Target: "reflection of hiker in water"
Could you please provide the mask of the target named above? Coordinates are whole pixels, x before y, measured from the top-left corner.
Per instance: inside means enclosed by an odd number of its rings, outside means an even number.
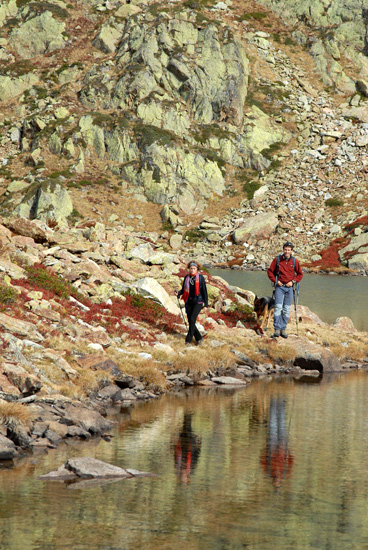
[[[197,464],[200,453],[201,445],[201,438],[192,432],[192,414],[185,414],[183,424],[182,430],[175,445],[175,462],[178,476],[182,483],[188,483],[191,474],[194,470]]]
[[[279,488],[283,479],[289,477],[292,469],[294,458],[288,447],[287,436],[285,410],[285,402],[283,398],[273,397],[270,404],[268,432],[267,443],[267,447],[261,458],[261,463],[267,476],[272,478],[275,487]]]

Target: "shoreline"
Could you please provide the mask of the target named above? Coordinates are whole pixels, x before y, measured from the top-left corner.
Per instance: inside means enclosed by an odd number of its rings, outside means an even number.
[[[109,440],[111,430],[116,422],[111,420],[111,409],[120,411],[165,395],[193,389],[244,388],[249,386],[254,380],[267,377],[278,378],[288,377],[297,378],[319,378],[329,374],[340,374],[354,370],[368,369],[368,361],[347,360],[343,363],[332,360],[332,355],[320,358],[319,369],[310,368],[318,364],[318,349],[314,357],[313,351],[309,346],[306,354],[300,353],[299,360],[286,358],[282,361],[271,363],[257,364],[236,347],[232,349],[234,361],[205,372],[180,370],[174,367],[165,371],[166,384],[164,389],[153,389],[130,377],[115,380],[111,383],[106,385],[92,398],[81,400],[73,400],[60,395],[53,397],[30,396],[22,399],[7,401],[10,405],[29,407],[29,418],[10,421],[0,427],[0,462],[7,467],[15,467],[18,459],[31,456],[35,452],[47,452],[71,440],[84,442],[91,439],[102,438]],[[201,347],[222,348],[220,342],[206,337],[206,345]],[[293,344],[307,339],[290,334]],[[285,341],[276,343],[271,342],[273,347],[286,347]],[[1,392],[0,398],[5,399],[11,397]],[[187,353],[196,352],[196,348],[192,346]],[[5,438],[12,443],[5,445]]]

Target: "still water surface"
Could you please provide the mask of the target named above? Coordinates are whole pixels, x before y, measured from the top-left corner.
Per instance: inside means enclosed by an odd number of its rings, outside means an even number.
[[[352,319],[355,327],[359,330],[368,331],[368,277],[354,277],[331,275],[323,275],[305,274],[300,286],[299,303],[308,307],[324,321],[331,324],[339,317],[346,316]],[[245,271],[225,269],[210,269],[211,274],[220,276],[232,285],[253,291],[259,296],[272,296],[272,287],[266,273],[262,271]]]
[[[109,442],[102,441],[63,447],[45,456],[32,457],[13,470],[0,470],[0,550],[134,550],[138,549],[235,550],[245,549],[274,550],[362,550],[368,548],[368,408],[365,401],[368,390],[368,375],[364,372],[353,372],[308,382],[289,379],[255,381],[246,388],[197,390],[148,403],[116,417],[115,437]],[[36,480],[38,476],[58,467],[70,456],[91,456],[124,467],[136,468],[158,474],[155,478],[119,481],[100,486],[67,485]]]

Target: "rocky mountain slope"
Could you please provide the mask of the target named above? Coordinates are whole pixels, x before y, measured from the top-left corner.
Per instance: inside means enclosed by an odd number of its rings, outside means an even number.
[[[2,214],[39,219],[62,226],[82,218],[164,233],[164,229],[182,235],[185,254],[195,252],[206,264],[265,265],[285,238],[296,240],[300,258],[326,268],[331,266],[316,256],[338,238],[351,239],[346,224],[364,219],[355,229],[365,232],[368,127],[366,32],[366,11],[360,1],[325,6],[323,2],[250,2],[195,0],[148,3],[114,1],[34,2],[27,0],[11,0],[0,10],[2,67],[0,77]],[[365,257],[340,257],[351,269],[366,270]],[[365,238],[361,237],[354,250],[364,253]]]

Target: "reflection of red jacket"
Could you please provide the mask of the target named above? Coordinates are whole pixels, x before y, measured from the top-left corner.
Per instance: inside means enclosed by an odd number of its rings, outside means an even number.
[[[266,450],[261,457],[261,463],[265,473],[271,477],[275,480],[281,480],[289,477],[291,472],[294,460],[294,456],[286,449],[282,446],[270,452]]]
[[[300,282],[303,277],[303,273],[299,262],[295,257],[295,273],[294,270],[293,261],[291,257],[287,261],[282,253],[280,259],[278,271],[278,279],[281,283],[286,284],[291,281],[295,280],[297,283]],[[272,262],[268,269],[267,274],[271,282],[275,283],[277,273],[275,273],[277,266],[277,257],[275,257]]]

